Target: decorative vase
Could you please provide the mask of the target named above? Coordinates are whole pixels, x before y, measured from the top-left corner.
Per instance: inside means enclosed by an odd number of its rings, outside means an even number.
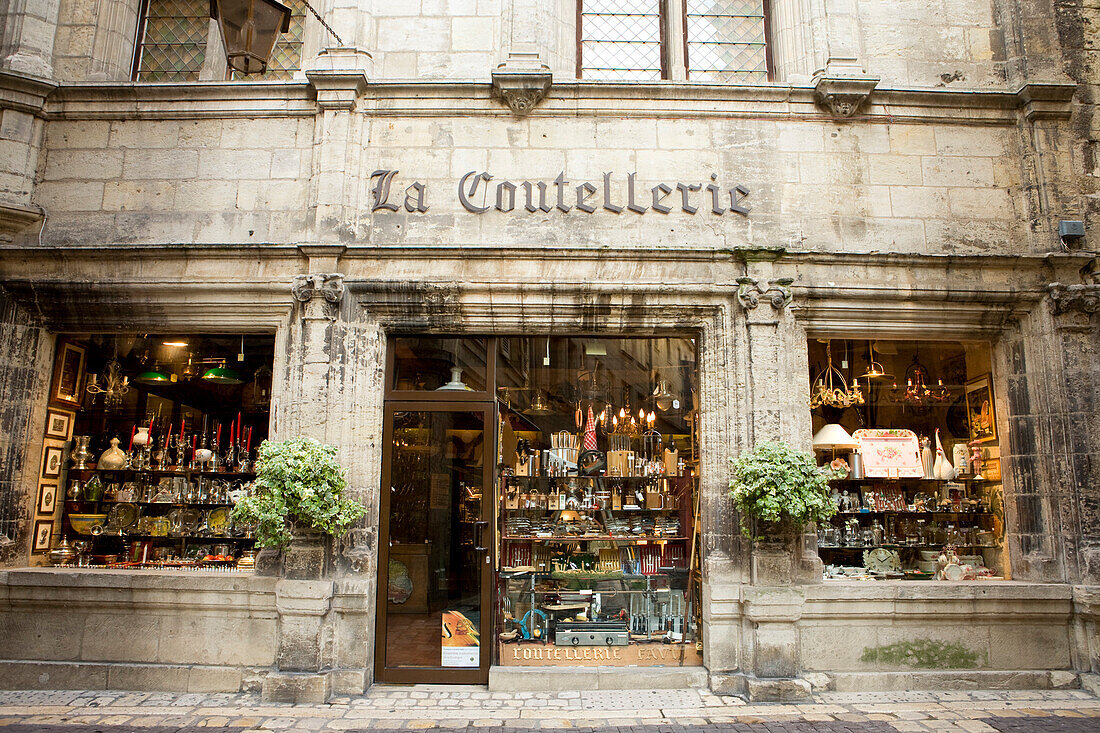
[[[132,443],[134,446],[143,447],[149,443],[149,427],[137,427],[132,439]]]
[[[935,479],[934,468],[934,455],[930,445],[930,438],[924,436],[921,440],[922,444],[922,449],[921,456],[925,479]]]
[[[936,448],[936,455],[933,470],[935,478],[939,480],[951,480],[955,478],[955,471],[949,459],[947,458],[941,442],[938,427],[935,432]]]
[[[126,454],[118,447],[119,441],[117,437],[110,440],[111,447],[102,453],[97,464],[97,468],[101,470],[118,470],[123,468],[126,464]]]
[[[87,463],[93,457],[89,447],[91,436],[75,436],[74,440],[76,447],[71,456],[72,466],[73,470],[85,470],[88,468]]]

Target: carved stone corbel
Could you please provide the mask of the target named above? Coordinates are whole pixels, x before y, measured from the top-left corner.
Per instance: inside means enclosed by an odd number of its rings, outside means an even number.
[[[1048,285],[1048,292],[1050,296],[1055,316],[1074,311],[1088,315],[1092,315],[1100,311],[1100,284],[1091,284],[1065,285],[1056,282]]]
[[[833,76],[822,73],[814,78],[814,97],[818,104],[828,109],[834,118],[850,118],[861,108],[880,81],[879,77],[865,76]]]
[[[781,278],[769,281],[767,288],[761,288],[758,280],[745,276],[737,279],[738,286],[737,297],[741,305],[747,310],[752,310],[759,306],[761,297],[766,298],[775,311],[781,311],[789,306],[793,299],[793,293],[790,286],[793,282],[793,278]]]
[[[344,293],[343,275],[338,273],[331,274],[312,274],[295,276],[291,289],[294,299],[308,306],[316,298],[323,307],[323,315],[330,319],[335,319],[338,305],[342,298]]]
[[[494,94],[503,100],[514,114],[522,116],[535,107],[546,95],[552,83],[552,74],[550,68],[541,61],[537,53],[512,51],[505,62],[492,71],[492,83]]]

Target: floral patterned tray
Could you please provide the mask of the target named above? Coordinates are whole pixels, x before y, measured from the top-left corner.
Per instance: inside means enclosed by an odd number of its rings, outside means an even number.
[[[868,478],[923,478],[924,471],[919,440],[915,433],[906,429],[862,429],[854,431],[853,435],[860,447],[864,475]]]

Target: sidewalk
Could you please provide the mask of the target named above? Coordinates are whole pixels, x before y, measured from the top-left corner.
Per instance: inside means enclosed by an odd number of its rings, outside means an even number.
[[[849,693],[822,693],[810,704],[749,704],[739,698],[715,696],[704,690],[651,690],[491,693],[480,687],[376,685],[363,697],[337,699],[326,705],[263,704],[256,695],[81,691],[0,691],[0,733],[71,733],[79,731],[162,733],[189,733],[217,728],[235,731],[344,731],[442,728],[487,731],[546,729],[637,731],[658,732],[687,730],[740,731],[747,733],[795,733],[808,730],[830,733],[881,733],[934,731],[1024,733],[1094,733],[1100,730],[1100,699],[1082,690]]]

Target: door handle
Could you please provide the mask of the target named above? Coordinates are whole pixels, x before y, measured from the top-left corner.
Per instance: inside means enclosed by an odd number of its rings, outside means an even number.
[[[484,536],[483,534],[489,523],[488,521],[480,520],[474,522],[475,539],[476,545],[474,549],[478,552],[487,552],[489,548],[482,546]]]

